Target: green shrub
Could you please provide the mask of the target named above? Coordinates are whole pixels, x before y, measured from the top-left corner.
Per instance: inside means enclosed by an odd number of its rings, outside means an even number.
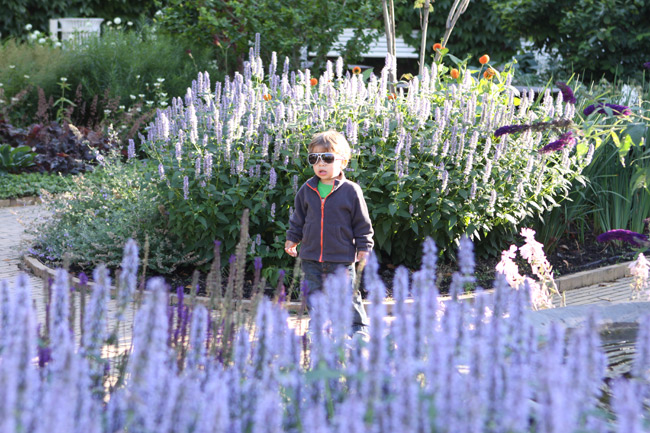
[[[608,0],[596,2],[589,0],[509,0],[492,2],[494,7],[500,17],[500,27],[514,37],[524,36],[532,40],[536,47],[556,50],[563,59],[557,64],[567,71],[583,74],[587,79],[596,80],[604,75],[609,79],[619,76],[640,78],[643,63],[648,61],[648,46],[650,46],[650,32],[648,26],[650,18],[650,1],[628,1]]]
[[[0,39],[13,38],[19,38],[23,36],[27,25],[42,32],[49,33],[49,19],[53,18],[76,17],[96,17],[111,20],[119,16],[125,22],[130,19],[134,21],[142,15],[152,15],[154,11],[154,0],[135,1],[119,0],[3,0],[3,12],[0,16],[0,28],[2,32]]]
[[[58,194],[67,191],[72,183],[71,178],[45,173],[24,173],[20,174],[9,174],[4,176],[0,176],[0,199],[7,199],[41,195],[43,190],[51,194]]]
[[[213,49],[221,70],[229,75],[240,70],[257,32],[263,36],[265,43],[260,49],[262,58],[269,60],[273,51],[277,52],[281,58],[289,57],[292,67],[299,67],[301,62],[301,49],[307,46],[314,54],[317,70],[324,66],[325,55],[344,28],[364,29],[373,26],[373,22],[380,23],[381,6],[369,0],[350,0],[343,2],[328,0],[306,0],[293,3],[280,0],[171,0],[158,3],[165,6],[155,18],[163,31],[191,42],[191,46],[204,46]],[[345,54],[354,59],[365,49],[373,36],[359,33],[347,46]]]
[[[165,106],[169,100],[169,95],[183,94],[187,83],[201,70],[213,71],[211,64],[211,54],[207,49],[193,48],[189,56],[187,50],[192,47],[184,45],[175,37],[156,34],[150,27],[139,31],[105,29],[101,38],[89,38],[85,44],[74,49],[66,49],[8,41],[0,46],[0,82],[4,91],[4,104],[9,104],[12,98],[25,89],[29,90],[20,103],[14,105],[9,113],[11,120],[20,126],[32,123],[43,113],[53,116],[58,107],[52,107],[57,99],[64,97],[76,104],[71,114],[73,122],[81,126],[107,125],[111,123],[125,124],[125,117],[137,118],[146,111]],[[60,83],[62,77],[66,79],[70,90],[62,95]],[[38,88],[43,88],[43,94],[39,99]]]
[[[177,249],[183,245],[181,239],[167,229],[167,217],[158,206],[155,187],[145,180],[147,166],[135,161],[125,165],[114,157],[108,160],[106,165],[85,176],[74,176],[65,193],[52,200],[45,195],[46,203],[52,215],[46,222],[34,230],[35,238],[30,252],[43,260],[60,265],[66,254],[78,269],[88,270],[102,262],[113,269],[119,266],[126,241],[130,238],[135,239],[141,247],[149,246],[149,269],[157,274],[169,275],[181,268],[201,264],[193,254],[185,254]]]
[[[557,137],[558,129],[493,138],[494,129],[505,124],[558,120],[565,110],[570,119],[572,106],[557,101],[548,93],[540,100],[528,97],[516,98],[509,84],[509,73],[497,74],[493,80],[475,79],[481,71],[460,64],[461,78],[453,81],[444,68],[408,83],[408,93],[390,94],[384,69],[380,77],[343,76],[329,68],[318,80],[317,86],[311,86],[308,70],[279,76],[261,73],[258,59],[253,59],[254,68],[226,83],[218,83],[216,92],[206,87],[201,75],[184,101],[178,99],[151,124],[147,153],[160,163],[160,187],[172,230],[182,236],[188,249],[207,259],[212,259],[212,241],[222,239],[227,259],[235,247],[239,218],[244,208],[250,208],[251,255],[263,256],[265,267],[288,267],[290,260],[282,248],[295,191],[314,171],[305,163],[306,147],[313,133],[332,128],[345,132],[355,152],[347,175],[363,187],[375,229],[376,249],[384,261],[414,267],[419,258],[416,246],[429,235],[441,249],[449,249],[464,233],[477,240],[478,251],[496,253],[506,244],[506,234],[527,217],[552,206],[585,164],[588,142],[581,142],[576,153],[569,149],[556,154],[540,154],[537,149]]]
[[[21,170],[34,165],[34,154],[29,146],[23,146],[13,147],[7,144],[0,145],[0,175],[4,174],[8,172],[15,173]]]
[[[604,137],[604,142],[595,152],[591,163],[583,172],[584,179],[582,183],[574,182],[567,200],[559,207],[549,211],[536,223],[541,240],[549,251],[553,249],[559,239],[568,235],[576,236],[579,242],[583,243],[586,236],[590,234],[597,235],[612,229],[626,229],[641,233],[648,233],[646,220],[650,214],[650,190],[648,186],[650,179],[650,151],[648,147],[650,132],[647,121],[650,116],[649,85],[642,86],[619,82],[615,85],[604,82],[579,91],[582,102],[579,111],[596,99],[604,97],[619,104],[629,106],[631,114],[623,119],[602,114],[607,119],[599,119],[599,123],[613,129],[614,134]]]
[[[469,2],[466,12],[461,15],[452,32],[447,46],[452,52],[470,54],[477,59],[482,55],[488,53],[495,62],[504,63],[509,62],[516,53],[520,46],[518,35],[508,35],[503,32],[500,17],[494,10],[492,5],[496,0],[476,0]],[[419,50],[421,42],[421,33],[420,20],[421,10],[413,8],[413,2],[397,2],[396,9],[397,32],[405,41]],[[445,31],[447,18],[454,0],[431,1],[432,10],[430,11],[427,38],[427,50],[429,53],[434,43],[441,42]],[[417,32],[416,37],[411,36],[413,31]]]

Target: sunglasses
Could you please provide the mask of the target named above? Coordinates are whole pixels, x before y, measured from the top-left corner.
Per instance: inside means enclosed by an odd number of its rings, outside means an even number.
[[[310,165],[316,165],[320,159],[326,164],[332,164],[336,160],[342,158],[337,158],[337,155],[333,153],[328,152],[326,153],[308,153],[308,161]]]

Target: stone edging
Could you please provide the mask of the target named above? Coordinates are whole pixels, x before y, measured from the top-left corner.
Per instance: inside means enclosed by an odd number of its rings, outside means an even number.
[[[34,205],[42,203],[42,199],[38,196],[29,196],[25,197],[6,199],[0,199],[0,208],[13,207]]]
[[[588,270],[557,278],[555,281],[560,292],[577,289],[591,285],[611,281],[630,276],[629,266],[630,262],[612,265],[592,270]],[[23,258],[23,263],[33,274],[42,279],[54,278],[56,271],[48,267],[32,256],[25,255]],[[291,312],[299,312],[302,307],[302,302],[285,302],[285,308]],[[200,296],[195,297],[195,301],[208,307],[210,300],[208,297]],[[391,314],[394,300],[388,300],[383,303],[387,310],[387,314]],[[178,296],[174,293],[170,293],[170,302],[175,305],[178,301]],[[242,300],[242,305],[246,308],[250,308],[252,304],[250,300]],[[371,306],[370,301],[364,300],[364,307],[368,310]],[[79,280],[75,277],[71,277],[71,281],[75,284],[79,284]],[[116,288],[111,285],[111,294],[113,297],[116,293]],[[189,303],[191,298],[190,296],[184,296],[184,302]],[[473,294],[460,295],[463,298],[472,298]],[[405,302],[409,305],[413,301],[409,299]],[[95,284],[89,281],[89,287]],[[442,297],[443,300],[449,297]]]
[[[600,283],[614,281],[618,279],[631,276],[629,266],[632,261],[622,263],[584,271],[560,277],[555,280],[559,291],[562,292],[581,288]]]

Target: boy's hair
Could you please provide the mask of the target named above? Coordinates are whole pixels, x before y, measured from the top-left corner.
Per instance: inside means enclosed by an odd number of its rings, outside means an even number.
[[[349,144],[344,135],[334,130],[328,130],[314,135],[308,147],[308,151],[311,153],[315,147],[319,146],[325,148],[328,152],[332,152],[337,154],[344,158],[348,162],[351,157],[351,149]]]

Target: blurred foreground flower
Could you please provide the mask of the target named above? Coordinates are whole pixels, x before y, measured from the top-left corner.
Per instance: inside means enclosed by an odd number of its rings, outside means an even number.
[[[650,62],[647,62],[642,65],[647,69],[650,69]]]
[[[617,240],[629,243],[634,246],[643,246],[645,247],[650,246],[647,235],[641,234],[633,231],[622,229],[613,229],[599,235],[596,240],[599,242],[604,242],[613,241]]]
[[[607,113],[606,107],[611,109],[614,115],[628,115],[632,114],[631,110],[627,106],[605,103],[607,104],[598,103],[600,104],[591,105],[587,106],[583,111],[586,116],[588,116],[594,112],[605,114]]]
[[[650,269],[650,264],[642,252],[640,253],[635,261],[629,265],[630,273],[634,278],[631,285],[632,291],[631,300],[640,300],[642,293],[647,291],[648,287],[648,281]]]

